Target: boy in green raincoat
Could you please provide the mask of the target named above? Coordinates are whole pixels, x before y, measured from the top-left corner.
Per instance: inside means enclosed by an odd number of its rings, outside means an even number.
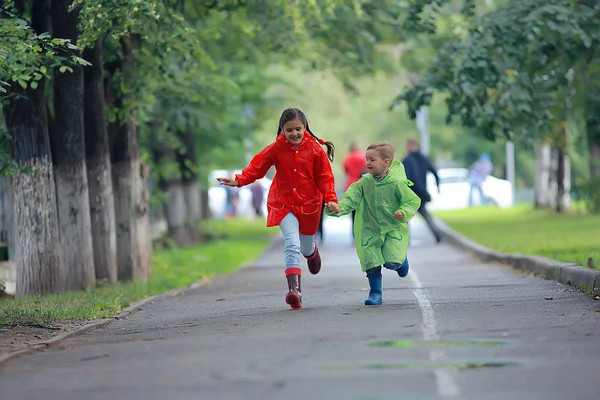
[[[420,205],[420,199],[409,187],[413,183],[407,179],[404,167],[398,160],[394,160],[395,149],[388,142],[378,142],[370,145],[366,152],[366,166],[368,174],[363,175],[361,179],[351,185],[341,198],[338,205],[327,210],[327,215],[340,217],[356,210],[354,229],[356,248],[363,272],[366,272],[370,287],[369,296],[364,305],[382,305],[382,281],[381,266],[396,271],[401,278],[408,274],[409,266],[407,255],[409,236],[408,222],[415,214]]]

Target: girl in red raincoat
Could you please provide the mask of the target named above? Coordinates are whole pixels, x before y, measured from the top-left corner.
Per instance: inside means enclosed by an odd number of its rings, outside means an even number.
[[[285,240],[285,273],[288,283],[289,292],[286,296],[286,303],[293,308],[301,308],[301,255],[306,258],[309,270],[312,274],[317,274],[321,268],[321,260],[315,240],[324,201],[329,208],[337,209],[337,198],[334,186],[334,179],[330,163],[334,157],[334,145],[316,137],[310,129],[305,115],[301,110],[294,108],[284,110],[279,121],[276,140],[255,156],[243,171],[232,179],[218,178],[219,182],[224,185],[238,187],[248,185],[265,176],[271,166],[275,166],[276,173],[268,194],[267,203],[268,213],[266,225],[270,227],[279,225]],[[327,155],[321,146],[326,145]]]

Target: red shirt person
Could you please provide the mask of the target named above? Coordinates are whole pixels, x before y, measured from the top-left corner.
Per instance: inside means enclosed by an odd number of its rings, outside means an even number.
[[[343,161],[343,164],[346,175],[346,182],[344,190],[345,192],[351,184],[359,180],[366,170],[366,160],[365,155],[359,148],[357,144],[353,142],[350,147],[350,151]]]

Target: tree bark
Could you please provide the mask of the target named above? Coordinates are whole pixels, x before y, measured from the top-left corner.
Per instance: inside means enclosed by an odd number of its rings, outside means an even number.
[[[557,167],[555,172],[556,174],[556,182],[557,186],[555,204],[555,209],[557,213],[562,213],[567,212],[568,206],[565,200],[565,181],[566,177],[565,160],[566,156],[562,149],[557,149],[556,152]]]
[[[543,208],[548,207],[550,203],[549,189],[551,162],[551,149],[549,144],[545,143],[540,146],[537,152],[537,171],[535,181],[535,208]]]
[[[190,243],[190,239],[186,227],[186,208],[184,191],[181,179],[171,179],[162,186],[166,197],[166,201],[163,205],[163,210],[167,224],[169,237],[173,239],[180,247]]]
[[[95,279],[87,173],[85,161],[85,137],[83,111],[83,69],[73,64],[73,73],[55,71],[53,82],[54,108],[54,131],[51,135],[52,152],[57,195],[62,269],[62,283],[65,290],[82,290],[94,285]],[[55,0],[51,3],[53,36],[68,39],[75,45],[78,35],[78,10],[68,11],[73,0]]]
[[[600,213],[600,105],[594,109],[588,111],[587,130],[587,134],[589,157],[590,183],[590,200],[593,212]],[[594,112],[598,110],[598,114]]]
[[[41,295],[60,291],[60,267],[57,204],[47,121],[45,87],[43,79],[37,89],[18,90],[23,97],[13,99],[11,103],[3,106],[6,126],[12,138],[11,153],[19,169],[13,177],[14,199],[13,197],[15,240],[15,258],[17,274],[16,295],[20,297],[27,295]],[[37,34],[50,31],[50,0],[40,0],[33,3],[31,12],[32,18],[32,27]],[[22,171],[26,168],[32,169],[34,173]],[[14,84],[12,88],[19,88],[18,84]]]
[[[149,199],[150,195],[148,187],[149,170],[149,166],[139,160],[135,184],[136,192],[134,216],[136,223],[136,236],[138,250],[137,255],[140,268],[140,277],[145,280],[149,279],[152,272],[152,257],[153,253],[152,238],[150,227],[150,214]]]
[[[13,199],[12,178],[9,176],[0,176],[0,240],[6,248],[6,253],[5,255],[7,259],[0,259],[0,262],[5,261],[14,260],[14,224]]]
[[[184,147],[183,151],[178,153],[178,158],[181,177],[182,189],[186,213],[186,231],[190,242],[195,243],[200,240],[199,223],[202,218],[202,210],[201,195],[199,185],[197,169],[198,167],[198,160],[194,138],[191,129],[188,127],[184,132],[180,134],[180,140]]]
[[[152,244],[149,226],[149,211],[147,191],[147,167],[141,164],[139,155],[138,134],[135,123],[135,116],[130,113],[123,122],[118,120],[109,126],[109,138],[111,153],[111,169],[113,181],[113,186],[117,240],[117,278],[121,281],[147,279],[151,270]],[[127,39],[122,39],[123,59],[110,68],[132,71],[134,67],[132,46]],[[123,110],[131,103],[131,95],[117,92],[113,90],[107,90],[107,101],[113,104],[117,108]],[[128,79],[126,74],[123,79]]]
[[[190,242],[186,228],[186,208],[185,199],[181,176],[178,169],[177,176],[166,176],[160,172],[159,177],[159,189],[164,193],[165,199],[163,206],[163,212],[167,225],[168,234],[169,238],[173,239],[177,245],[184,246]],[[173,149],[167,145],[154,140],[152,143],[152,153],[155,165],[177,164],[177,158]]]
[[[91,225],[95,272],[96,279],[102,281],[115,282],[117,278],[117,254],[115,213],[108,139],[106,126],[102,46],[102,40],[100,37],[96,42],[94,48],[86,49],[83,55],[86,60],[92,63],[91,67],[86,67],[84,71],[84,113],[87,175],[88,179]]]

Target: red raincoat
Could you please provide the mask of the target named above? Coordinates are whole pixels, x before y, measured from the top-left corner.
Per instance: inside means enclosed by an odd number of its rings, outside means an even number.
[[[334,178],[330,163],[325,152],[317,140],[308,133],[305,133],[303,141],[297,149],[286,139],[284,134],[280,134],[274,143],[268,146],[255,156],[247,167],[235,177],[241,187],[252,183],[258,179],[263,178],[271,166],[275,166],[276,173],[268,194],[267,205],[268,210],[267,223],[268,227],[277,226],[291,211],[299,221],[299,228],[300,234],[313,235],[317,232],[322,210],[322,202],[338,201],[334,186]]]

